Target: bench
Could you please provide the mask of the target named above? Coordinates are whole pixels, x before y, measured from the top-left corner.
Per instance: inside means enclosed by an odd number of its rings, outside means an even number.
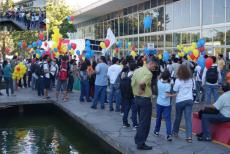
[[[211,127],[210,129],[212,133],[212,140],[219,142],[226,145],[230,145],[230,122],[225,122],[223,123],[211,123],[210,127]],[[193,127],[192,129],[193,133],[197,134],[201,132],[202,130],[201,122],[200,120],[197,112],[195,112],[194,114],[193,112],[192,124],[193,122]]]

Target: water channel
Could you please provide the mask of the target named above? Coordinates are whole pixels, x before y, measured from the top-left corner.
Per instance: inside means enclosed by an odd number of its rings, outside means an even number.
[[[3,109],[0,108],[0,153],[5,154],[71,154],[103,154],[118,153],[106,143],[90,132],[85,128],[67,115],[57,107],[51,104],[49,105],[36,105],[24,106],[24,110],[23,114],[19,114],[18,109],[16,106]]]

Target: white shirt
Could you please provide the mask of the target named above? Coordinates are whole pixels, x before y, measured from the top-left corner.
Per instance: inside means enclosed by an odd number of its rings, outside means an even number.
[[[220,96],[216,102],[216,103],[213,104],[216,109],[219,110],[222,115],[226,117],[230,118],[230,100],[229,102],[230,98],[230,91],[229,91],[227,92],[226,92]]]
[[[43,67],[44,71],[48,70],[48,73],[45,73],[45,77],[48,78],[50,78],[49,67],[48,63],[45,62],[43,65]]]
[[[196,75],[195,78],[196,81],[202,81],[201,70],[202,69],[198,64],[195,68]]]
[[[107,77],[108,75],[110,82],[110,84],[114,84],[118,76],[122,70],[122,66],[121,66],[117,64],[115,64],[111,65],[108,69]]]
[[[176,102],[177,103],[188,100],[193,100],[193,89],[195,89],[195,85],[193,80],[191,79],[187,80],[187,81],[176,79],[175,84],[173,88],[173,89],[176,93],[177,91]]]

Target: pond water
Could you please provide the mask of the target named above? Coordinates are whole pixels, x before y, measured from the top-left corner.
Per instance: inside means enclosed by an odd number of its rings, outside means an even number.
[[[0,31],[5,31],[3,30],[10,31],[21,31],[21,29],[16,25],[12,22],[11,21],[7,21],[5,22],[0,22]]]
[[[110,146],[90,132],[85,128],[77,123],[72,119],[66,115],[59,109],[53,105],[35,105],[31,106],[25,106],[23,115],[18,114],[18,107],[13,107],[5,109],[0,109],[0,153],[5,154],[70,154],[100,154],[119,153],[110,147]]]

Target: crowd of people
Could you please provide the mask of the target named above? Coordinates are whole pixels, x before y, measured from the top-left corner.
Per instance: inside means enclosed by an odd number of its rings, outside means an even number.
[[[22,7],[17,7],[19,8],[9,9],[4,12],[0,12],[0,18],[4,18],[11,19],[24,24],[27,28],[27,30],[36,29],[45,29],[46,23],[45,25],[46,16],[46,12],[41,10],[42,9],[35,9],[27,10]]]
[[[50,99],[49,93],[52,89],[56,88],[56,101],[62,100],[68,102],[68,94],[72,92],[79,81],[80,85],[80,95],[79,100],[81,103],[86,102],[92,102],[91,108],[95,110],[98,108],[98,102],[100,102],[100,108],[104,111],[106,102],[108,104],[110,113],[114,111],[122,114],[123,127],[130,127],[129,118],[129,112],[132,111],[131,117],[133,130],[136,130],[135,141],[138,149],[143,150],[149,150],[153,148],[145,144],[150,128],[152,114],[153,96],[157,97],[155,102],[156,106],[156,121],[153,133],[157,137],[160,132],[162,117],[166,120],[166,129],[167,141],[172,141],[174,137],[178,136],[181,120],[184,112],[185,124],[185,140],[190,143],[192,142],[192,112],[194,103],[204,103],[206,107],[199,112],[202,123],[202,132],[197,135],[199,141],[211,141],[211,133],[209,129],[209,123],[218,121],[223,122],[230,121],[230,86],[230,73],[227,72],[223,55],[219,55],[218,58],[211,56],[213,63],[210,68],[203,68],[194,62],[190,61],[186,58],[177,58],[173,54],[168,62],[164,62],[153,55],[148,57],[140,56],[134,58],[131,56],[119,59],[115,57],[111,59],[101,56],[97,58],[76,60],[76,57],[67,56],[62,56],[52,59],[47,55],[40,58],[32,57],[34,58],[25,60],[21,57],[14,56],[13,60],[5,60],[0,67],[0,79],[3,78],[6,83],[6,95],[10,95],[15,96],[14,91],[20,88],[30,88],[37,91],[37,95],[45,99]],[[12,73],[15,67],[19,62],[23,62],[27,67],[27,72],[21,80],[15,81],[12,80]],[[175,119],[172,126],[172,119],[171,115],[173,103],[175,106]]]

